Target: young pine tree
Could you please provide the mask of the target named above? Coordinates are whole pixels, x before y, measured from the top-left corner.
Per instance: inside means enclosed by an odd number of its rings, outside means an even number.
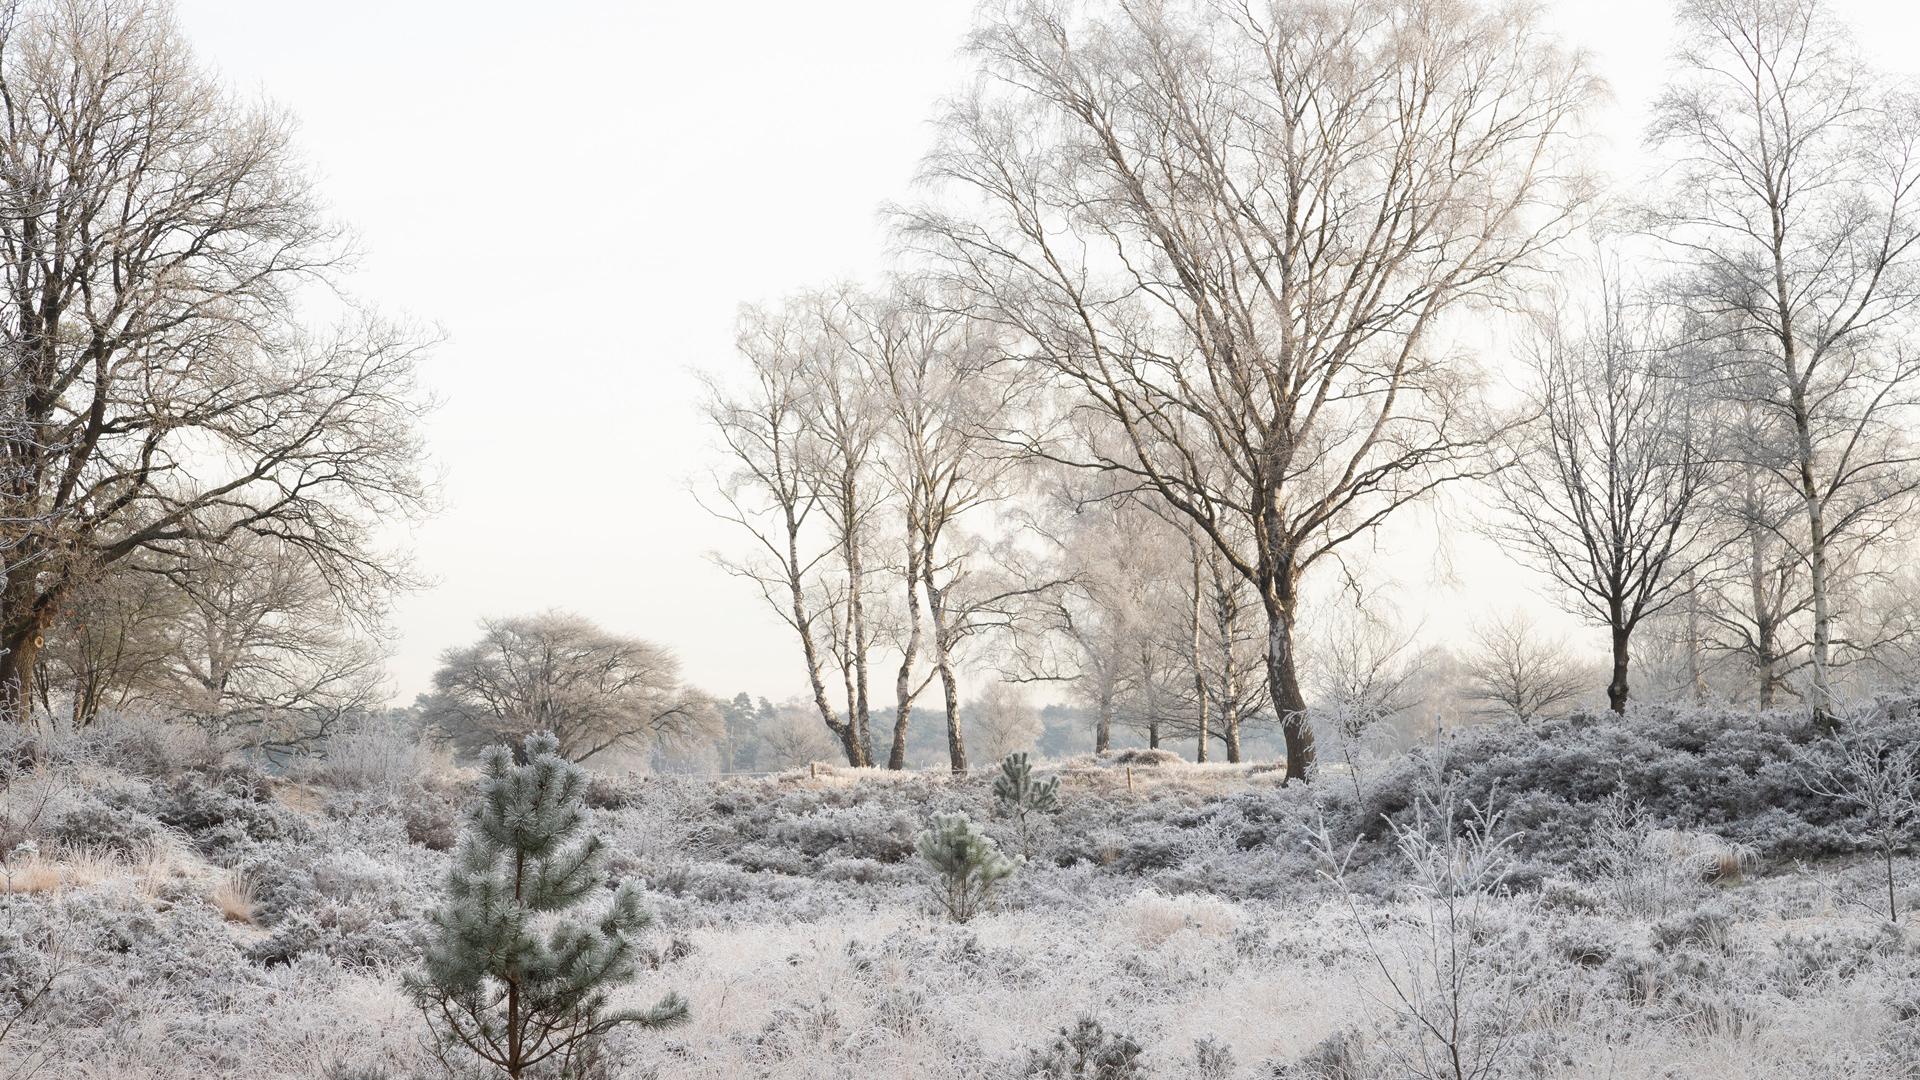
[[[993,792],[1003,809],[1015,820],[1023,856],[1031,858],[1033,854],[1033,815],[1058,812],[1058,777],[1035,779],[1026,752],[1017,752],[1008,755],[1000,764],[1000,775],[995,778]]]
[[[993,839],[977,829],[965,814],[936,814],[930,827],[915,836],[917,851],[935,872],[934,893],[936,899],[955,922],[966,923],[982,908],[994,888],[1017,870],[1018,863],[1000,851]]]
[[[507,746],[495,746],[486,755],[480,793],[467,818],[448,878],[446,898],[433,917],[422,969],[406,981],[443,1053],[469,1051],[514,1079],[554,1072],[566,1076],[607,1032],[627,1023],[656,1028],[685,1020],[688,1006],[676,993],[645,1010],[609,1009],[609,992],[636,977],[636,936],[651,923],[631,882],[620,886],[603,916],[591,921],[565,916],[603,886],[605,845],[601,837],[585,833],[585,772],[557,755],[558,744],[550,734],[529,736],[524,743],[525,764],[515,764]]]

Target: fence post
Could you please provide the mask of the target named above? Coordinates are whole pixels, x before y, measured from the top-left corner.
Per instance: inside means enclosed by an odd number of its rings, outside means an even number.
[[[1126,776],[1127,790],[1130,794],[1133,790],[1133,771],[1131,765],[1126,766]]]
[[[809,773],[810,779],[817,779],[817,762],[809,761]]]

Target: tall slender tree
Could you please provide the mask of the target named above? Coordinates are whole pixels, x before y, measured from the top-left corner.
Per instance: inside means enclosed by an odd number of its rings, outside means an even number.
[[[1512,431],[1510,464],[1494,477],[1504,516],[1491,530],[1508,551],[1524,556],[1560,586],[1568,609],[1607,628],[1610,646],[1608,707],[1625,712],[1633,634],[1645,621],[1677,601],[1716,552],[1705,511],[1717,477],[1709,399],[1686,364],[1688,354],[1656,303],[1628,296],[1614,266],[1601,268],[1597,309],[1588,326],[1569,329],[1566,317],[1547,316],[1532,356],[1531,420]]]

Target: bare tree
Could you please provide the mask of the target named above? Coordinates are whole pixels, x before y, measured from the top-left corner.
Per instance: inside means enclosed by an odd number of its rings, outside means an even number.
[[[419,475],[413,371],[419,345],[407,334],[369,318],[328,334],[303,333],[294,320],[292,296],[304,284],[328,281],[342,254],[339,231],[326,221],[293,152],[287,116],[237,102],[196,66],[164,2],[96,4],[53,0],[9,5],[0,28],[0,390],[8,418],[0,427],[0,552],[0,684],[6,688],[5,716],[23,716],[45,633],[84,579],[157,547],[188,540],[218,545],[247,532],[277,536],[336,585],[391,578],[395,571],[371,542],[372,522],[421,510],[427,495]]]
[[[1662,231],[1695,265],[1693,305],[1719,323],[1721,380],[1727,394],[1757,407],[1761,441],[1742,457],[1755,467],[1773,474],[1792,490],[1801,512],[1794,544],[1804,562],[1812,614],[1808,658],[1814,713],[1831,719],[1839,581],[1849,554],[1906,520],[1920,486],[1920,463],[1906,435],[1920,391],[1920,355],[1903,340],[1920,288],[1916,273],[1915,183],[1920,180],[1915,106],[1877,78],[1819,0],[1690,0],[1679,9],[1686,36],[1681,71],[1659,101],[1651,138],[1676,152],[1671,195],[1659,209]]]
[[[1494,478],[1505,517],[1491,529],[1506,549],[1527,558],[1561,586],[1568,611],[1607,627],[1612,653],[1607,702],[1616,713],[1626,708],[1633,633],[1644,621],[1677,601],[1715,551],[1703,510],[1715,479],[1715,452],[1706,422],[1707,398],[1694,383],[1683,354],[1656,305],[1628,297],[1614,270],[1602,267],[1598,310],[1591,325],[1570,332],[1563,319],[1548,319],[1531,359],[1535,377],[1530,422],[1512,431],[1512,462]]]
[[[378,596],[346,598],[333,589],[298,550],[276,538],[242,534],[222,544],[198,543],[175,549],[170,560],[152,568],[172,586],[172,617],[162,631],[169,646],[162,670],[151,679],[143,697],[268,754],[285,755],[310,748],[348,720],[381,705],[388,693],[384,667],[386,657]]]
[[[758,733],[761,743],[761,753],[755,763],[770,771],[803,767],[833,753],[836,748],[819,726],[807,716],[808,707],[803,705],[780,706],[770,717],[763,717]]]
[[[48,630],[36,680],[44,710],[51,716],[56,701],[63,696],[69,722],[75,730],[91,724],[104,709],[122,709],[141,699],[161,679],[174,652],[168,632],[181,614],[180,598],[163,576],[127,562],[116,573],[84,576],[84,583],[69,596],[59,618]]]
[[[559,740],[559,752],[570,761],[581,762],[617,749],[639,749],[656,740],[668,740],[702,728],[710,701],[682,685],[677,657],[653,642],[612,635],[579,616],[555,611],[536,615],[483,621],[480,641],[445,652],[434,678],[435,691],[424,700],[424,717],[470,750],[501,743],[515,744],[531,733],[550,732]]]
[[[968,762],[959,712],[958,653],[966,639],[1009,624],[1024,609],[1020,601],[1051,586],[984,570],[988,545],[967,529],[968,522],[1009,496],[1013,474],[1024,463],[1005,449],[1005,429],[1020,410],[1029,385],[1000,364],[993,330],[922,283],[902,282],[886,312],[885,348],[871,356],[891,419],[888,452],[895,487],[904,503],[907,581],[917,583],[931,633],[923,639],[943,691],[951,770],[964,773]],[[916,618],[910,648],[922,644]],[[903,745],[905,711],[895,745]],[[908,684],[908,666],[903,663],[900,686]]]
[[[1156,583],[1165,583],[1179,567],[1165,523],[1128,493],[1077,471],[1056,471],[1025,521],[1027,529],[1047,543],[1047,573],[1064,584],[1037,597],[1031,625],[1035,632],[1015,638],[1006,676],[1016,682],[1054,681],[1069,684],[1075,697],[1094,711],[1094,751],[1107,752],[1121,701],[1132,694],[1141,671],[1138,661],[1140,643],[1155,633],[1153,622],[1162,612],[1154,608],[1149,594]]]
[[[1834,744],[1804,763],[1806,787],[1811,791],[1858,812],[1862,818],[1858,835],[1880,855],[1883,867],[1887,921],[1897,923],[1900,915],[1894,868],[1896,852],[1911,842],[1913,825],[1920,820],[1920,748],[1877,740]]]
[[[1313,661],[1311,686],[1318,706],[1336,718],[1346,739],[1357,738],[1375,726],[1409,712],[1421,703],[1423,680],[1435,662],[1433,650],[1418,645],[1416,631],[1397,626],[1394,620],[1363,596],[1356,596],[1353,602],[1334,607],[1328,618],[1317,620],[1308,652]]]
[[[834,601],[820,578],[839,548],[830,539],[821,543],[817,515],[824,514],[817,470],[810,462],[809,391],[804,377],[807,350],[819,342],[808,331],[805,315],[749,308],[741,316],[738,344],[752,375],[747,390],[733,394],[714,382],[709,385],[708,415],[731,461],[729,470],[714,479],[718,501],[708,511],[748,531],[757,546],[745,559],[718,559],[727,571],[752,583],[798,639],[813,704],[822,723],[838,740],[850,766],[867,765],[866,741],[853,713],[844,717],[829,699],[824,673],[827,654],[822,642],[833,626],[822,610]]]
[[[1567,228],[1587,186],[1570,159],[1570,125],[1596,89],[1581,60],[1556,48],[1524,8],[1377,2],[1256,5],[1182,0],[1161,4],[1012,2],[988,9],[970,44],[986,78],[948,111],[925,173],[966,209],[901,212],[902,233],[977,294],[981,313],[1019,335],[1031,360],[1118,434],[1091,447],[1034,437],[1033,452],[1120,475],[1157,493],[1254,586],[1268,621],[1267,679],[1286,731],[1289,777],[1306,778],[1313,756],[1293,644],[1303,574],[1438,484],[1477,471],[1485,429],[1472,406],[1474,380],[1442,342],[1444,316],[1528,266]]]
[[[808,391],[802,399],[802,420],[809,438],[803,442],[803,461],[832,532],[844,578],[842,602],[830,606],[836,625],[830,639],[842,673],[848,721],[863,764],[873,764],[869,667],[875,632],[868,615],[869,546],[884,493],[877,463],[887,418],[871,367],[864,361],[863,347],[870,346],[879,301],[850,286],[800,298],[795,304],[807,309],[819,340],[800,354],[800,374]]]
[[[1574,662],[1562,640],[1542,637],[1528,618],[1517,616],[1491,621],[1474,629],[1474,648],[1465,659],[1467,680],[1466,699],[1478,703],[1480,715],[1491,717],[1513,717],[1525,722],[1556,714],[1579,700],[1589,674]]]
[[[1030,750],[1042,732],[1041,716],[1022,688],[1014,684],[996,681],[988,685],[978,694],[969,711],[978,748],[985,758],[998,762],[1016,751]]]

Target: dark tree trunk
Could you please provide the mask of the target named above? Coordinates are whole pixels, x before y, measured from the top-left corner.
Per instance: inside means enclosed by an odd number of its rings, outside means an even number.
[[[1114,714],[1113,694],[1110,688],[1103,688],[1098,702],[1095,738],[1095,753],[1105,753],[1110,749],[1111,733]]]
[[[1298,678],[1293,638],[1292,588],[1286,588],[1286,595],[1269,595],[1267,603],[1268,629],[1267,667],[1272,702],[1283,733],[1287,755],[1285,779],[1308,781],[1314,763],[1315,751],[1303,693]]]
[[[43,596],[36,596],[30,571],[16,573],[0,609],[0,665],[0,718],[15,724],[24,724],[31,718],[39,656],[51,607]]]
[[[1611,631],[1612,649],[1612,661],[1611,676],[1607,689],[1609,707],[1617,714],[1623,714],[1628,700],[1629,642],[1630,631],[1625,627],[1616,625]]]

